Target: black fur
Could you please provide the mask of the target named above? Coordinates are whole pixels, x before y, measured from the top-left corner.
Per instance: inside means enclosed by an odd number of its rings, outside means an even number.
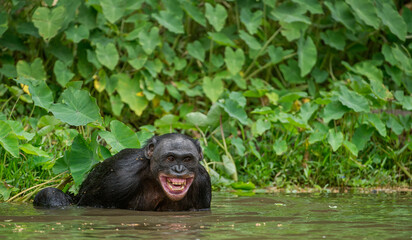
[[[185,210],[206,209],[210,208],[211,196],[211,187],[210,178],[207,172],[199,162],[203,158],[202,149],[197,141],[185,135],[175,133],[152,137],[142,149],[125,149],[97,165],[90,173],[80,187],[79,193],[73,200],[61,191],[53,188],[47,188],[40,191],[36,196],[34,202],[34,206],[53,207],[60,207],[75,204],[82,206],[87,206],[105,208],[116,208],[140,210],[179,211]],[[176,164],[179,164],[179,169],[184,168],[186,173],[194,174],[193,182],[186,194],[181,200],[175,201],[169,199],[163,190],[159,181],[158,173],[163,172],[175,174]],[[158,155],[167,151],[194,155],[195,159],[188,163],[181,161],[174,163],[169,163]],[[193,146],[187,146],[193,143]]]

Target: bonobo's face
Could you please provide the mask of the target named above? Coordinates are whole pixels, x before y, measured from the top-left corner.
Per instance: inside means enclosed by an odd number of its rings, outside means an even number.
[[[152,157],[150,161],[150,166],[153,176],[157,176],[157,179],[168,198],[174,201],[179,201],[185,196],[193,181],[196,173],[201,155],[192,141],[178,135],[174,135],[170,138],[164,139],[154,145]]]

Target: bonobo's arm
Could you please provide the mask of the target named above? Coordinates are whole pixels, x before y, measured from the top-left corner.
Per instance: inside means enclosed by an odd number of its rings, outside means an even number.
[[[90,173],[82,184],[79,193],[79,200],[78,205],[83,206],[101,207],[110,208],[127,208],[128,202],[139,186],[140,180],[140,176],[143,176],[141,171],[148,171],[149,160],[145,158],[143,149],[124,149],[115,155],[107,159],[95,167]]]
[[[198,175],[192,186],[193,189],[192,194],[192,198],[194,209],[209,209],[212,195],[211,190],[211,182],[210,177],[206,170],[203,166],[199,164]]]

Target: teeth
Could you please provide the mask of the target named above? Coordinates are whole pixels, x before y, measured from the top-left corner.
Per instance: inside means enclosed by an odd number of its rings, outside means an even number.
[[[167,178],[167,184],[168,188],[174,191],[180,191],[184,189],[186,185],[186,179],[176,178]]]

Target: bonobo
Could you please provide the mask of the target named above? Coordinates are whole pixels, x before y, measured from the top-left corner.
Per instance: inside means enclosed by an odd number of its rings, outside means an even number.
[[[211,184],[209,175],[200,162],[204,157],[199,142],[183,134],[173,133],[152,137],[142,149],[125,149],[97,165],[89,174],[81,186],[78,195],[72,198],[56,188],[45,188],[38,193],[34,200],[34,205],[44,207],[61,207],[73,204],[104,208],[115,208],[156,211],[176,211],[206,209],[210,208],[211,196]]]

